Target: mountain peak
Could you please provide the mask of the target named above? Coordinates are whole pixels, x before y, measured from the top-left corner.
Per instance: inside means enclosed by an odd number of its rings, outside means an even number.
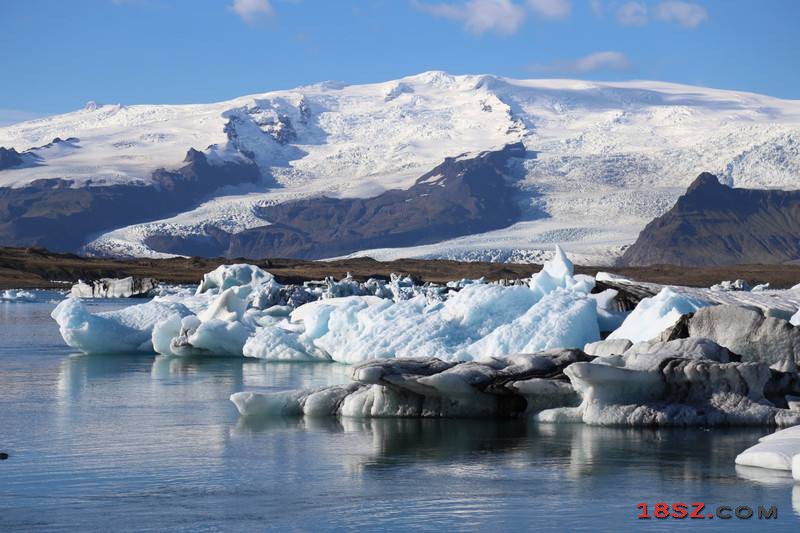
[[[701,190],[709,189],[709,190],[723,186],[716,175],[709,172],[701,172],[689,186],[685,194],[689,194]]]

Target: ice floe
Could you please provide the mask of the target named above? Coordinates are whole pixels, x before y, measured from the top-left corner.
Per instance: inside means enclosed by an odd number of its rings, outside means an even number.
[[[13,289],[0,292],[0,302],[31,302],[36,300],[36,295],[32,292],[24,290],[16,290]]]
[[[765,469],[791,471],[794,479],[800,481],[800,424],[765,436],[759,439],[758,443],[739,454],[735,460],[737,465],[757,467]]]
[[[158,282],[152,278],[145,278],[127,277],[125,278],[103,278],[89,282],[80,281],[72,286],[70,293],[72,296],[84,298],[116,298],[145,297],[155,294],[158,288]]]

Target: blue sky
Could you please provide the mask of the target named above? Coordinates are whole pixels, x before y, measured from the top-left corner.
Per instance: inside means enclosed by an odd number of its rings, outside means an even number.
[[[605,80],[652,79],[758,92],[800,100],[800,55],[797,30],[800,25],[800,1],[783,0],[465,0],[5,0],[0,6],[0,49],[4,50],[0,96],[0,124],[80,108],[90,99],[103,103],[178,103],[205,102],[332,79],[354,83],[387,80],[436,68],[454,73],[491,73],[515,77],[568,77]]]

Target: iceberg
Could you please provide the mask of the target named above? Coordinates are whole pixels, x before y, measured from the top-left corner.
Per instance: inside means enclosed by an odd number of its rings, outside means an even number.
[[[52,313],[68,345],[85,352],[149,351],[172,356],[205,355],[238,356],[282,360],[326,360],[353,364],[376,358],[437,357],[444,360],[478,360],[499,356],[558,348],[581,348],[586,344],[600,339],[601,325],[613,319],[615,290],[593,295],[594,279],[587,276],[573,276],[573,265],[559,248],[551,261],[526,284],[509,285],[463,280],[448,287],[415,284],[412,277],[393,275],[389,282],[372,279],[362,283],[348,276],[338,281],[332,279],[300,286],[282,285],[269,273],[256,266],[243,264],[223,265],[206,274],[192,296],[182,292],[155,297],[151,302],[107,313],[92,314],[78,301],[73,298]]]
[[[85,353],[135,353],[140,352],[153,353],[152,333],[157,324],[176,316],[181,317],[191,313],[187,307],[178,303],[153,301],[140,305],[132,306],[119,310],[92,314],[80,299],[71,296],[64,300],[50,313],[57,322],[62,336],[68,345]]]
[[[430,357],[375,359],[354,365],[351,371],[352,383],[328,388],[274,393],[247,391],[230,396],[242,416],[336,416],[365,418],[376,417],[530,417],[542,423],[564,423],[581,422],[593,425],[642,426],[691,426],[764,425],[786,426],[800,423],[800,413],[775,406],[764,397],[764,390],[771,389],[779,395],[793,389],[794,384],[785,382],[764,364],[736,362],[734,354],[706,339],[681,339],[674,341],[646,343],[631,346],[621,355],[595,357],[576,349],[555,349],[534,353],[485,358],[479,361],[453,361]]]
[[[335,297],[306,304],[293,311],[289,320],[259,327],[245,345],[243,352],[245,356],[269,359],[298,359],[321,358],[352,364],[374,358],[413,357],[423,355],[448,360],[478,360],[492,356],[535,351],[558,347],[577,348],[600,338],[596,300],[588,296],[593,284],[590,280],[572,277],[573,266],[559,248],[556,255],[527,285],[506,286],[476,282],[458,284],[462,288],[439,299],[428,294],[404,295],[388,299],[370,295]]]
[[[686,330],[691,337],[703,337],[711,339],[741,356],[743,361],[765,362],[771,365],[776,364],[786,365],[788,369],[800,362],[800,328],[781,318],[773,316],[758,307],[730,305],[719,305],[698,310],[688,321]]]
[[[0,293],[0,302],[31,302],[36,300],[36,296],[33,292],[22,290],[15,290],[5,290]]]
[[[126,277],[121,279],[109,278],[103,278],[87,283],[80,280],[71,287],[70,294],[73,296],[83,298],[115,298],[146,297],[155,293],[158,288],[158,283],[155,279],[146,277],[147,278]]]
[[[555,409],[539,413],[536,417],[538,421],[555,422],[570,420],[596,425],[661,426],[791,425],[800,423],[800,413],[778,407],[764,397],[766,392],[779,396],[792,392],[795,384],[769,368],[766,363],[738,362],[735,354],[707,339],[689,338],[669,341],[654,341],[634,344],[622,353],[598,357],[590,362],[578,362],[563,370],[583,401],[576,409]],[[590,346],[598,351],[605,345]]]
[[[800,425],[798,425],[761,437],[758,443],[739,454],[735,459],[736,465],[764,468],[768,469],[792,471],[794,479],[800,479]]]
[[[454,362],[433,358],[374,359],[352,367],[352,384],[307,391],[296,391],[273,393],[243,392],[232,394],[231,400],[243,416],[284,416],[288,415],[366,417],[518,417],[535,410],[558,405],[578,405],[579,399],[563,375],[564,368],[577,361],[584,361],[588,358],[579,350],[549,350],[541,353],[490,359],[484,362]]]
[[[232,287],[248,286],[253,287],[270,286],[277,283],[272,275],[256,266],[245,264],[234,264],[230,265],[221,265],[214,270],[204,275],[203,279],[196,290],[196,294],[198,295],[210,292],[218,294]]]
[[[703,307],[710,306],[710,302],[696,298],[679,294],[668,287],[664,287],[659,293],[652,297],[642,299],[633,311],[627,317],[618,329],[614,330],[607,338],[612,339],[627,339],[633,342],[647,341],[656,338],[666,329],[676,324],[682,316],[694,312]]]

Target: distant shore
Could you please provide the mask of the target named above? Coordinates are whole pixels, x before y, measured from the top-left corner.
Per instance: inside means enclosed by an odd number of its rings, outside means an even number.
[[[50,252],[40,248],[0,248],[0,289],[23,288],[61,288],[80,279],[89,280],[105,277],[119,278],[128,276],[151,277],[163,283],[176,284],[193,284],[202,279],[203,274],[212,270],[221,264],[242,263],[254,264],[270,272],[282,283],[300,283],[332,276],[338,279],[350,272],[356,279],[364,280],[370,277],[388,278],[391,273],[411,274],[423,282],[443,282],[467,278],[485,277],[489,281],[527,277],[541,269],[541,265],[470,262],[441,260],[405,259],[386,262],[363,258],[328,261],[313,261],[292,259],[190,258],[150,259],[145,258],[127,259],[93,258]],[[692,268],[663,265],[644,267],[575,266],[576,273],[593,275],[601,270],[644,282],[702,287],[707,287],[724,280],[745,279],[749,284],[770,283],[770,289],[788,288],[800,283],[800,264],[787,265],[738,265],[723,267]]]

